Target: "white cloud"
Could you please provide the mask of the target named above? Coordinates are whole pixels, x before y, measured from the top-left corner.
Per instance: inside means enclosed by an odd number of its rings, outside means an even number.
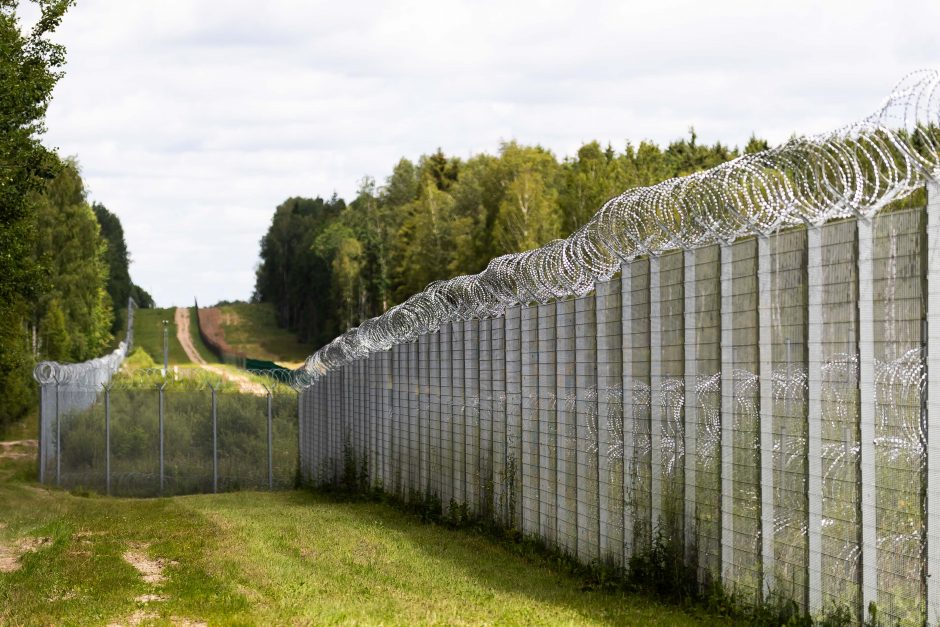
[[[694,125],[702,141],[743,144],[752,132],[779,142],[794,132],[817,133],[866,115],[907,71],[938,65],[934,29],[940,10],[935,0],[758,3],[661,0],[654,2],[344,2],[178,0],[161,2],[81,0],[66,18],[56,38],[67,45],[69,64],[49,112],[47,143],[79,157],[92,197],[121,216],[134,262],[131,275],[165,305],[249,297],[260,239],[277,204],[292,195],[352,196],[363,174],[382,181],[400,156],[415,158],[438,147],[458,156],[497,149],[501,139],[541,144],[563,157],[591,138],[620,147],[628,140],[671,141]]]

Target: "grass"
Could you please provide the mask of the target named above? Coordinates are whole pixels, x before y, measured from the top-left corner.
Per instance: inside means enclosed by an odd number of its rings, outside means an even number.
[[[168,321],[169,348],[168,355],[169,365],[179,365],[192,363],[185,353],[177,338],[177,327],[175,323],[175,308],[154,308],[152,309],[138,309],[135,314],[135,327],[134,336],[135,346],[141,348],[153,358],[158,367],[162,367],[163,359],[163,319]],[[198,352],[209,361],[215,361],[199,339],[191,320],[190,330],[191,334],[195,334],[194,344]]]
[[[297,366],[318,348],[310,344],[300,343],[294,334],[277,326],[273,304],[265,303],[252,304],[244,303],[220,305],[225,341],[235,350],[253,358],[274,361],[283,365]]]
[[[566,624],[679,625],[714,624],[714,618],[692,615],[642,596],[583,589],[584,582],[539,556],[518,554],[478,533],[425,523],[385,504],[341,501],[332,496],[305,491],[251,492],[145,500],[113,499],[50,490],[31,483],[36,462],[23,459],[0,459],[0,545],[15,546],[25,538],[48,539],[20,558],[21,569],[0,575],[0,624],[103,624],[140,618],[157,625],[198,619],[213,624],[349,624]],[[131,548],[166,566],[162,584],[148,584],[121,556]],[[160,600],[144,600],[146,594],[159,595]]]
[[[217,363],[218,361],[216,357],[203,342],[199,334],[197,311],[194,306],[189,309],[190,318],[189,331],[191,341],[196,351],[205,362],[209,363]]]

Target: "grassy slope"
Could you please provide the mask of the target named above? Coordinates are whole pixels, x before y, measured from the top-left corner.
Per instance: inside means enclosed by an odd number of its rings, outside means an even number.
[[[174,319],[175,315],[175,308],[155,308],[153,309],[138,309],[135,315],[135,346],[144,349],[153,359],[158,367],[162,367],[163,359],[163,320],[169,321],[168,329],[169,337],[169,365],[192,363],[183,350],[176,337],[177,329]],[[192,323],[190,326],[191,334],[195,336],[194,345],[203,358],[210,362],[215,361],[200,340]]]
[[[228,624],[346,623],[391,624],[439,623],[687,625],[714,624],[712,617],[699,618],[642,597],[581,590],[583,584],[540,558],[523,558],[477,534],[428,525],[384,505],[336,502],[324,496],[301,491],[276,493],[241,493],[146,500],[130,500],[75,496],[29,484],[35,464],[30,460],[0,460],[0,543],[12,546],[23,537],[48,537],[52,541],[23,558],[20,571],[0,575],[0,624],[98,624],[127,620],[135,611],[151,614],[159,624],[188,618]],[[121,555],[134,544],[153,558],[167,559],[166,580],[158,586],[146,584]],[[139,595],[161,594],[163,601],[134,601]]]
[[[189,308],[190,318],[189,330],[192,343],[197,352],[207,363],[217,363],[216,357],[206,346],[203,342],[199,334],[198,327],[197,313],[195,307]]]
[[[240,304],[224,305],[219,308],[222,314],[222,325],[227,343],[235,350],[254,358],[269,360],[284,364],[298,364],[318,348],[312,345],[299,343],[294,334],[277,326],[273,304]]]

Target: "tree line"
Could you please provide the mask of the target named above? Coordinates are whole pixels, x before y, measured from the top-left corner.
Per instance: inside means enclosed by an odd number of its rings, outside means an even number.
[[[37,361],[44,359],[78,362],[103,355],[111,348],[122,323],[119,313],[126,305],[128,296],[134,296],[140,306],[153,306],[152,297],[129,279],[129,257],[120,220],[101,204],[89,205],[77,160],[64,159],[41,143],[45,114],[56,82],[61,78],[66,50],[49,40],[72,2],[68,0],[51,0],[39,4],[42,14],[30,32],[21,30],[16,1],[0,3],[0,206],[0,430],[36,406],[36,389],[30,373]]]
[[[274,303],[279,324],[296,332],[302,341],[324,344],[342,332],[423,290],[430,282],[482,271],[495,256],[531,249],[568,235],[588,221],[605,201],[627,189],[710,168],[741,155],[741,151],[718,142],[709,146],[698,142],[693,128],[688,136],[661,147],[651,142],[627,143],[622,152],[594,141],[584,144],[573,157],[560,160],[547,148],[504,142],[496,155],[481,153],[465,159],[445,155],[441,149],[414,162],[402,157],[381,186],[368,176],[362,180],[355,198],[349,203],[338,197],[289,198],[276,208],[269,229],[260,242],[260,256],[253,301]],[[742,152],[755,152],[768,148],[767,142],[752,136]]]

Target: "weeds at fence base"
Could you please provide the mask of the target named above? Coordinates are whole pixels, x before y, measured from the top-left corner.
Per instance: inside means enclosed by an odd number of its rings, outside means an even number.
[[[685,559],[685,547],[658,527],[648,548],[634,555],[626,568],[615,563],[597,560],[584,564],[573,555],[548,544],[540,537],[524,533],[513,526],[502,525],[485,512],[477,515],[468,504],[451,499],[445,507],[438,496],[427,492],[412,491],[404,498],[385,490],[382,482],[370,483],[367,461],[359,462],[348,447],[344,453],[344,475],[331,482],[300,482],[301,486],[330,496],[341,502],[358,501],[382,503],[410,513],[422,522],[477,532],[500,543],[517,556],[542,559],[583,580],[582,590],[642,594],[692,610],[758,627],[837,627],[856,624],[854,612],[846,605],[830,606],[815,618],[808,615],[791,599],[772,593],[757,603],[752,597],[727,588],[715,577],[706,572],[704,581],[700,580],[697,569],[688,565]],[[875,604],[871,604],[864,627],[891,627],[895,624],[882,619]]]

